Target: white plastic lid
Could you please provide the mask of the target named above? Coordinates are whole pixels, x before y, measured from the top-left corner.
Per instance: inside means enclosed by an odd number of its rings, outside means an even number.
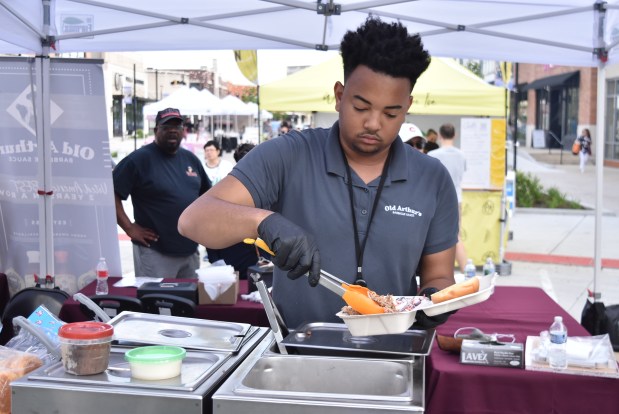
[[[555,316],[554,319],[555,322],[562,322],[562,316]]]

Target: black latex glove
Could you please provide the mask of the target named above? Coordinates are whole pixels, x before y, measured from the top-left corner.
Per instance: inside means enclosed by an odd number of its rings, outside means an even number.
[[[430,329],[440,325],[446,322],[450,315],[454,314],[456,310],[433,316],[428,316],[421,310],[416,312],[416,320],[411,329]],[[420,296],[425,296],[429,298],[434,293],[439,290],[435,288],[427,288],[420,292]]]
[[[317,245],[312,235],[308,234],[300,227],[288,220],[278,213],[275,213],[270,215],[261,222],[258,227],[258,233],[261,239],[263,239],[275,254],[271,261],[279,268],[288,272],[287,276],[292,279],[296,279],[309,272],[308,278],[310,286],[315,287],[318,283],[320,276],[320,257]]]

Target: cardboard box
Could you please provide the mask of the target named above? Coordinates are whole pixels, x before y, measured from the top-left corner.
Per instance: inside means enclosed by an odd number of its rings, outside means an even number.
[[[516,368],[524,368],[524,348],[522,343],[500,343],[465,339],[462,343],[460,358],[460,362],[464,364],[494,366]]]
[[[221,292],[219,296],[214,300],[211,299],[207,293],[202,282],[198,282],[198,303],[201,305],[232,304],[236,304],[238,298],[239,290],[239,273],[235,271],[236,279],[235,283],[228,287],[225,291]]]

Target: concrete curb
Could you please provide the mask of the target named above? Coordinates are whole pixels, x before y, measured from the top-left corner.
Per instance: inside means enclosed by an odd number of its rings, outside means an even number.
[[[594,259],[589,257],[567,256],[547,254],[512,252],[505,252],[504,259],[508,261],[528,262],[563,265],[569,265],[586,267],[590,267],[594,265]],[[619,259],[608,259],[602,258],[602,268],[619,269]]]
[[[530,214],[553,215],[595,215],[595,209],[587,209],[583,210],[573,209],[562,209],[540,208],[524,208],[520,207],[515,209],[515,214]],[[612,211],[604,211],[602,214],[604,216],[615,217],[618,215]]]

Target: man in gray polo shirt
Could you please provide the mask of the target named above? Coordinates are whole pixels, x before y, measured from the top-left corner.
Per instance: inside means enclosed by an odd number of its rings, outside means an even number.
[[[417,35],[410,35],[400,23],[387,24],[371,16],[363,25],[345,35],[340,48],[344,64],[344,84],[335,82],[334,91],[339,119],[331,128],[294,131],[259,145],[237,164],[229,176],[186,209],[179,220],[179,230],[183,235],[211,248],[222,248],[238,242],[247,237],[261,237],[277,255],[272,259],[276,266],[273,284],[274,299],[288,326],[296,328],[303,322],[341,322],[335,315],[344,304],[341,298],[322,288],[315,289],[321,268],[351,283],[363,281],[378,294],[415,295],[418,291],[415,275],[419,269],[421,294],[428,294],[454,284],[454,247],[457,241],[458,223],[456,193],[448,173],[440,162],[413,149],[398,138],[398,132],[412,103],[411,92],[417,79],[428,66],[430,58]],[[430,318],[419,312],[418,327],[427,328],[446,321],[446,314]],[[309,284],[284,278],[286,272],[289,278],[296,279],[308,272]]]
[[[452,179],[456,192],[458,200],[460,224],[461,224],[462,182],[466,169],[466,159],[462,151],[454,145],[455,137],[456,134],[454,125],[450,123],[445,123],[439,128],[439,132],[441,140],[441,147],[427,154],[439,160],[447,169]],[[465,268],[467,261],[467,253],[463,242],[459,240],[456,246],[456,260],[462,273],[465,273]]]

